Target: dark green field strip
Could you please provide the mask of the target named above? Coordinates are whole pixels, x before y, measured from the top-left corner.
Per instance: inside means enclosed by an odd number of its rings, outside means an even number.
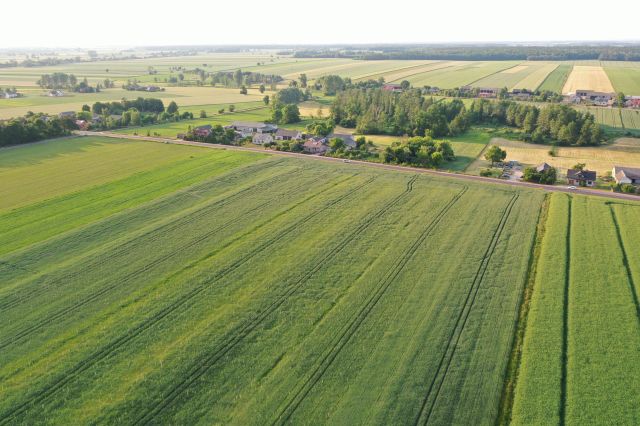
[[[255,256],[293,232],[298,229],[300,224],[319,213],[346,200],[365,185],[371,185],[372,179],[364,180],[360,178],[359,183],[354,183],[346,192],[342,191],[315,207],[310,213],[290,222],[287,226],[277,229],[275,234],[269,235],[267,239],[252,246],[250,250],[244,251],[225,265],[212,271],[203,271],[203,277],[196,280],[194,276],[189,282],[190,286],[186,289],[180,289],[183,293],[168,301],[163,307],[150,307],[151,311],[150,315],[140,320],[125,333],[97,352],[82,360],[68,371],[56,378],[49,385],[33,394],[29,399],[43,401],[54,395],[58,391],[69,384],[77,375],[90,368],[99,361],[113,354],[118,349],[122,348],[147,331],[166,319],[179,310],[188,307],[194,298],[211,288],[211,284],[222,279],[227,275],[233,272]],[[27,402],[13,407],[4,417],[7,421],[11,416],[28,410],[31,403]],[[180,271],[168,279],[171,283],[179,277]],[[190,267],[185,267],[181,270],[189,272]],[[199,261],[206,261],[211,255],[205,257]]]
[[[350,227],[348,232],[341,238],[333,248],[329,250],[321,257],[311,264],[311,268],[301,276],[294,279],[292,283],[283,294],[251,319],[232,332],[223,345],[204,360],[197,360],[192,371],[187,375],[186,379],[181,381],[166,394],[162,396],[160,404],[143,413],[134,423],[143,423],[152,422],[183,393],[222,358],[259,326],[264,320],[276,310],[290,297],[298,290],[300,286],[320,270],[324,264],[331,261],[343,251],[360,233],[365,232],[371,225],[376,225],[376,221],[411,193],[416,176],[408,181],[406,190],[386,203],[378,210],[373,212],[365,217],[354,227]]]
[[[91,222],[161,196],[209,177],[229,171],[245,162],[258,161],[260,157],[236,153],[228,154],[208,156],[183,161],[138,174],[124,179],[56,199],[55,202],[45,202],[15,210],[0,216],[0,255],[19,249],[51,237],[57,234]]]
[[[568,279],[566,267],[569,261],[567,241],[569,237],[569,197],[564,194],[552,194],[545,233],[542,244],[527,322],[511,418],[511,424],[561,424],[561,397],[564,357],[563,353],[565,305],[565,286]]]
[[[445,380],[471,311],[475,302],[481,284],[485,276],[492,257],[514,205],[518,199],[518,194],[514,194],[505,207],[503,211],[497,227],[494,232],[484,255],[479,265],[468,291],[461,309],[458,314],[453,328],[433,378],[421,405],[421,408],[415,420],[415,424],[425,424],[429,421],[435,405]]]
[[[303,400],[331,366],[341,351],[349,342],[368,315],[384,295],[389,286],[395,281],[408,262],[412,259],[416,251],[463,194],[467,191],[466,186],[448,202],[442,208],[412,243],[408,250],[402,254],[374,288],[370,296],[363,306],[354,312],[352,317],[335,336],[327,351],[323,355],[309,377],[300,385],[292,396],[279,411],[273,423],[280,424],[287,422]]]
[[[191,209],[203,208],[210,204],[227,202],[226,198],[233,198],[256,188],[260,189],[271,184],[274,179],[281,179],[283,175],[301,167],[292,162],[285,165],[282,160],[269,159],[235,168],[231,171],[185,188],[78,228],[74,228],[42,242],[3,256],[0,260],[0,274],[6,278],[0,290],[1,295],[18,280],[32,280],[40,274],[77,262],[81,258],[91,256],[93,251],[106,244],[118,244],[121,238],[132,239],[140,234],[141,230],[154,227],[159,223],[172,221],[174,217],[186,214]]]
[[[616,228],[623,251],[625,263],[629,277],[629,281],[633,284],[634,299],[637,305],[640,292],[640,206],[636,205],[628,205],[615,203],[611,203],[610,208],[614,217]]]
[[[635,424],[640,423],[640,369],[630,367],[640,365],[640,328],[628,274],[624,264],[624,254],[620,245],[609,206],[604,201],[582,197],[574,197],[571,210],[571,259],[568,313],[567,399],[565,423],[573,425],[590,423]]]
[[[558,93],[561,93],[565,83],[573,67],[567,64],[561,64],[553,70],[545,79],[542,84],[536,89],[542,91],[550,91]]]
[[[137,235],[116,247],[110,247],[106,253],[100,256],[96,253],[86,262],[80,263],[70,271],[65,271],[55,276],[47,275],[48,281],[38,280],[27,289],[21,287],[13,298],[9,297],[1,308],[8,318],[11,311],[18,303],[25,304],[16,314],[22,318],[23,323],[29,323],[29,317],[22,312],[37,312],[35,323],[30,325],[11,335],[8,339],[0,341],[0,348],[4,348],[40,329],[62,319],[69,321],[72,313],[97,300],[104,302],[103,296],[117,288],[133,284],[143,275],[148,279],[158,275],[158,270],[166,274],[172,270],[161,270],[166,265],[169,269],[177,262],[189,262],[190,258],[199,256],[202,245],[207,248],[206,242],[210,239],[221,240],[227,228],[235,227],[235,232],[250,223],[253,214],[257,212],[264,214],[269,206],[275,209],[281,208],[291,202],[293,197],[300,194],[318,178],[327,178],[322,175],[318,176],[308,175],[311,179],[297,179],[301,186],[293,190],[288,189],[287,181],[295,176],[285,174],[282,178],[281,193],[273,189],[265,200],[252,193],[242,195],[252,198],[248,201],[236,194],[239,205],[230,204],[225,211],[222,207],[236,199],[233,195],[193,212],[165,223],[161,226],[152,226],[143,234]],[[46,306],[51,287],[55,287],[56,292],[74,293],[74,300],[85,294],[83,299],[45,316],[41,310],[35,311],[32,306]],[[176,229],[182,237],[177,244],[173,242]],[[75,289],[68,288],[74,281],[79,287]],[[349,175],[340,177],[338,183],[349,178]],[[195,229],[190,229],[199,222],[204,225]],[[268,185],[275,185],[277,181],[269,181]],[[38,295],[42,295],[46,300],[38,300]],[[114,270],[113,274],[104,274],[109,270]],[[324,184],[332,183],[327,179]],[[221,219],[218,224],[214,219]],[[85,285],[88,280],[92,285]]]

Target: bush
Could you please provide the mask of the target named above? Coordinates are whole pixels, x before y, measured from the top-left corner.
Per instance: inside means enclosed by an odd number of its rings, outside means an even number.
[[[487,177],[491,177],[493,175],[493,171],[492,173],[491,169],[482,169],[480,172],[480,176]]]

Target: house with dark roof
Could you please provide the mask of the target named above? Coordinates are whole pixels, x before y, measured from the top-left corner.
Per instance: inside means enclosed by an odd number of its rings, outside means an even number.
[[[536,171],[539,173],[545,172],[551,169],[553,167],[548,164],[547,162],[541,164],[536,167]]]
[[[207,137],[211,134],[212,130],[212,125],[202,125],[204,126],[194,127],[193,132],[194,136],[199,137]]]
[[[571,185],[586,186],[591,187],[595,185],[596,177],[596,172],[587,170],[578,170],[570,169],[567,171],[567,175],[568,183]]]
[[[291,130],[280,128],[278,128],[274,136],[275,140],[300,140],[304,137],[303,136],[302,132],[295,130]]]
[[[73,111],[64,111],[66,112],[61,112],[58,114],[60,118],[74,118],[76,117],[76,113]]]
[[[617,184],[625,184],[640,185],[640,168],[634,168],[619,166],[614,166],[612,170],[612,175],[615,180]]]

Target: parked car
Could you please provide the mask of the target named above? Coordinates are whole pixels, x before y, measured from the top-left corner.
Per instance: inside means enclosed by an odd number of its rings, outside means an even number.
[[[567,189],[571,190],[575,190],[578,188],[575,186],[568,186]]]

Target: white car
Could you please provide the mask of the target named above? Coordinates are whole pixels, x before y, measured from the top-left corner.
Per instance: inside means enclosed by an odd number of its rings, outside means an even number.
[[[571,190],[575,190],[578,188],[575,186],[568,186],[567,189]]]
[[[348,163],[351,161],[348,159],[344,159],[343,161],[344,163]]]

